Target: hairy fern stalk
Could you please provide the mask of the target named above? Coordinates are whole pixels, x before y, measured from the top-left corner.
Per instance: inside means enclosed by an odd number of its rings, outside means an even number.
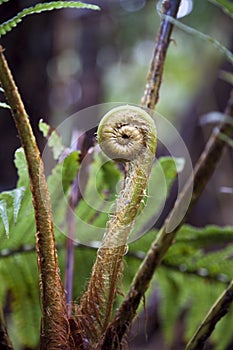
[[[126,162],[126,174],[124,182],[124,186],[117,199],[114,213],[110,218],[107,224],[106,231],[93,268],[87,292],[82,297],[79,308],[76,312],[77,318],[81,324],[83,331],[83,337],[89,344],[89,348],[98,348],[100,342],[100,338],[103,334],[108,324],[111,314],[118,281],[122,271],[122,261],[127,249],[127,239],[133,227],[135,217],[145,194],[149,176],[155,155],[156,145],[156,129],[153,120],[147,112],[140,108],[128,105],[115,108],[106,114],[101,121],[97,133],[99,143],[101,148],[108,157],[115,160]]]

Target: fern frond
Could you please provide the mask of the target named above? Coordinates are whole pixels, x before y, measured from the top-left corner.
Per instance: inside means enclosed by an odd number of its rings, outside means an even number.
[[[46,123],[41,119],[38,126],[43,135],[48,141],[48,146],[52,149],[53,153],[53,158],[56,160],[58,160],[64,152],[65,151],[65,147],[63,144],[62,138],[61,137],[58,133],[56,129],[52,128],[51,126]]]
[[[1,5],[5,2],[11,1],[9,0],[0,0],[0,5]]]
[[[9,249],[11,250],[18,249],[24,245],[30,245],[34,244],[35,238],[34,239],[35,227],[34,216],[33,212],[30,188],[25,156],[23,149],[21,148],[15,152],[15,162],[18,172],[19,177],[16,189],[0,193],[0,237],[2,237],[5,231],[8,237],[10,232],[10,236],[8,240],[1,239],[1,250]],[[77,152],[73,152],[61,163],[56,165],[48,179],[49,189],[51,196],[53,208],[53,212],[56,222],[60,222],[62,217],[64,219],[67,208],[67,203],[64,199],[77,172],[78,166],[78,160],[79,156]]]
[[[1,200],[0,203],[0,216],[2,220],[4,227],[7,237],[9,237],[9,223],[7,211],[7,206],[5,201],[3,200]]]
[[[39,339],[40,320],[41,314],[40,306],[38,302],[39,297],[38,292],[38,277],[36,253],[34,252],[24,255],[10,256],[5,262],[0,264],[0,276],[1,280],[0,291],[0,302],[3,306],[6,301],[8,292],[11,296],[11,313],[8,320],[9,334],[12,335],[12,339],[16,340],[17,344],[15,344],[17,348],[29,347],[32,348],[37,348]]]
[[[24,9],[11,19],[5,22],[0,25],[0,37],[4,35],[15,27],[21,22],[23,18],[29,15],[39,13],[46,11],[50,11],[56,9],[70,8],[83,9],[99,10],[99,7],[95,5],[87,4],[81,2],[71,1],[51,1],[53,2],[44,3],[40,3],[34,6],[27,8]]]
[[[11,191],[6,191],[1,193],[0,196],[0,216],[2,220],[5,230],[7,237],[9,237],[9,224],[11,220],[12,215],[13,216],[14,224],[16,224],[23,197],[24,195],[25,189],[24,187],[20,187]]]
[[[205,227],[201,228],[194,227],[190,225],[183,225],[179,231],[176,238],[176,243],[182,244],[183,243],[189,246],[191,245],[196,248],[209,248],[215,246],[215,245],[219,246],[220,244],[233,243],[233,227],[231,226],[220,227],[215,225],[209,225]]]
[[[224,12],[233,18],[233,5],[231,1],[223,0],[208,0],[212,3],[221,8],[223,12]]]

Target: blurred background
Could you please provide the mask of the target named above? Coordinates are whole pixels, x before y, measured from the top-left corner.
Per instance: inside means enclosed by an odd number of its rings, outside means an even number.
[[[66,9],[27,17],[18,27],[0,40],[23,99],[41,149],[44,147],[44,140],[38,129],[38,122],[42,118],[54,127],[70,115],[86,107],[105,102],[122,102],[139,104],[143,93],[150,61],[160,20],[156,9],[157,1],[151,0],[93,0],[92,3],[100,6],[101,11],[79,10]],[[200,116],[212,111],[224,111],[231,88],[226,72],[230,72],[232,68],[222,55],[211,44],[175,28],[168,52],[157,111],[170,120],[180,133],[187,146],[194,164],[203,149],[213,125],[200,125]],[[232,148],[227,148],[220,165],[198,203],[190,214],[189,222],[196,226],[202,226],[207,224],[232,225],[233,189],[232,163],[233,159]],[[233,28],[231,18],[218,7],[206,0],[195,0],[191,12],[182,18],[182,22],[212,36],[230,49],[233,48]],[[14,152],[20,145],[15,126],[8,110],[1,109],[0,128],[1,147],[0,152],[0,190],[7,190],[15,187],[17,176],[13,162]],[[25,7],[37,4],[32,0],[13,0],[1,6],[1,22],[10,18]],[[131,349],[144,349],[145,329],[139,327]],[[166,151],[161,148],[156,156],[163,155]],[[145,349],[153,349],[154,342],[149,345]],[[164,214],[169,210],[169,202]],[[150,322],[150,327],[156,327]]]

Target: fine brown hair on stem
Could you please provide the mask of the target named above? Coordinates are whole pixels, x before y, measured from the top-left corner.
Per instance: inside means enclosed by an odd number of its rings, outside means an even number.
[[[162,80],[163,70],[165,62],[167,51],[171,40],[171,36],[173,25],[166,17],[162,20],[156,39],[154,51],[147,77],[146,85],[145,89],[144,94],[141,100],[141,105],[153,111],[159,99],[159,93],[160,87]],[[181,1],[182,0],[167,0],[163,1],[162,8],[162,14],[168,16],[172,17],[176,17]]]
[[[97,253],[97,257],[93,268],[87,291],[81,298],[80,305],[75,315],[82,326],[84,333],[83,337],[88,340],[90,349],[95,348],[108,325],[111,315],[116,293],[117,284],[122,273],[123,267],[122,261],[127,249],[127,239],[133,227],[137,212],[144,197],[151,169],[154,159],[157,140],[156,135],[156,130],[154,122],[150,115],[141,108],[127,105],[118,107],[108,112],[101,120],[97,133],[100,146],[106,155],[113,159],[126,162],[127,168],[124,185],[117,198],[114,213],[110,218],[107,224],[106,231],[99,249]]]
[[[59,349],[73,349],[73,341],[70,335],[70,331],[67,312],[64,292],[59,273],[56,250],[52,217],[50,203],[50,198],[44,173],[44,169],[40,154],[29,120],[19,93],[3,53],[3,48],[0,46],[0,81],[13,116],[26,157],[30,181],[36,224],[36,243],[38,260],[40,293],[42,304],[42,314],[40,350]]]
[[[176,234],[182,223],[170,232],[167,229],[170,223],[177,214],[182,208],[187,193],[191,185],[193,179],[193,191],[191,201],[188,209],[182,222],[184,222],[189,212],[201,195],[205,187],[218,164],[227,141],[218,136],[224,134],[230,137],[233,133],[233,123],[222,123],[219,127],[217,132],[214,130],[194,169],[194,177],[188,181],[182,192],[177,199],[174,207],[166,220],[164,225],[159,232],[155,240],[152,244],[147,254],[135,276],[129,291],[123,302],[117,311],[114,318],[107,328],[103,342],[102,350],[113,349],[118,349],[117,344],[121,338],[123,338],[128,328],[135,316],[138,306],[148,287],[156,269],[157,269],[166,253],[174,241]],[[233,92],[232,90],[226,109],[225,114],[233,119]],[[117,339],[114,338],[117,333]],[[229,301],[232,302],[233,298]]]

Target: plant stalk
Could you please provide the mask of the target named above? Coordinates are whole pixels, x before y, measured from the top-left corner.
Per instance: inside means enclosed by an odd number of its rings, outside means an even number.
[[[55,242],[54,233],[49,194],[44,173],[44,169],[40,154],[29,120],[19,93],[3,53],[3,48],[0,46],[0,81],[12,113],[25,154],[27,162],[35,216],[37,233],[36,234],[36,242],[38,258],[39,278],[39,282],[42,307],[41,340],[40,350],[57,349],[71,349],[70,344],[71,340],[64,292],[59,272]]]
[[[226,315],[229,310],[230,305],[233,301],[233,279],[226,289],[211,308],[191,339],[184,350],[203,350],[205,346],[205,343],[215,328],[217,322],[219,322],[222,317]]]
[[[98,141],[102,149],[109,158],[127,162],[127,170],[124,185],[118,196],[115,209],[108,222],[101,246],[97,252],[97,256],[89,283],[87,292],[82,296],[77,316],[84,330],[84,338],[88,339],[91,349],[98,348],[99,341],[109,322],[111,315],[116,293],[117,284],[122,273],[123,267],[122,261],[127,249],[127,240],[133,226],[136,215],[144,196],[150,172],[154,158],[156,145],[156,131],[153,119],[145,112],[141,108],[130,106],[121,106],[112,110],[105,115],[101,121],[98,130]]]
[[[171,36],[173,25],[166,16],[176,17],[181,1],[182,0],[164,0],[162,6],[162,15],[164,15],[156,38],[155,47],[147,77],[147,79],[144,94],[141,100],[141,105],[153,111],[159,99],[159,91],[162,80],[163,71],[167,52],[171,40]]]
[[[113,320],[107,329],[101,350],[118,349],[119,345],[122,340],[136,314],[136,311],[142,298],[148,288],[155,271],[160,264],[167,251],[173,243],[177,232],[182,224],[185,220],[189,212],[201,195],[205,187],[217,166],[227,142],[219,135],[224,134],[230,137],[233,135],[233,123],[222,123],[218,128],[214,130],[209,140],[194,169],[194,177],[190,179],[177,199],[174,207],[157,236],[141,265],[133,281],[129,291],[123,302],[117,312]],[[174,220],[182,208],[188,192],[189,193],[193,181],[193,191],[191,201],[182,222],[173,231],[169,232],[170,223]],[[233,119],[233,92],[232,90],[225,113]]]

